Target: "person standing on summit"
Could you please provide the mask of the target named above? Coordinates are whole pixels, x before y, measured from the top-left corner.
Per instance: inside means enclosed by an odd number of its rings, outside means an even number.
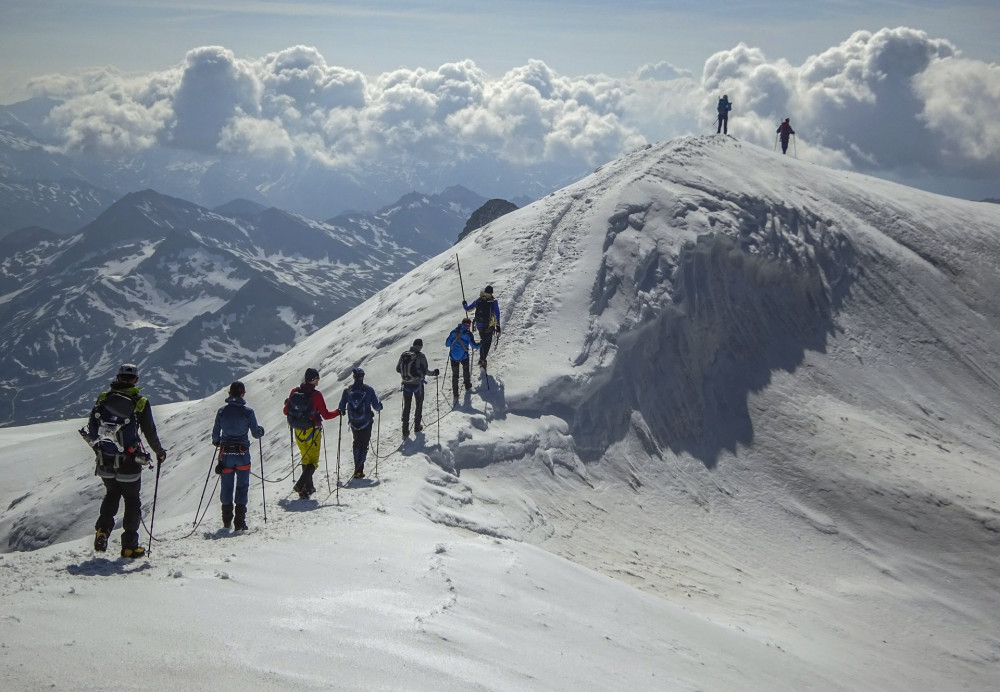
[[[786,118],[779,126],[776,131],[779,135],[782,148],[782,153],[786,155],[790,136],[796,134],[790,125],[790,119]]]
[[[479,367],[487,369],[487,358],[492,345],[494,334],[501,335],[500,322],[500,312],[498,303],[493,294],[493,287],[488,284],[476,300],[469,304],[463,301],[463,308],[467,311],[474,311],[474,328],[480,335],[480,350]]]
[[[717,107],[718,117],[717,123],[718,122],[717,134],[720,133],[728,134],[728,115],[732,108],[732,104],[728,99],[728,95],[724,95],[719,99]]]

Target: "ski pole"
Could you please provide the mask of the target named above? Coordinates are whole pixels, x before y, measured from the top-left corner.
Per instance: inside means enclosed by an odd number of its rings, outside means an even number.
[[[295,468],[294,447],[294,442],[293,438],[294,436],[293,429],[289,426],[290,453],[291,463],[291,469],[290,476],[293,481],[293,489],[296,482],[294,475]]]
[[[380,410],[377,413],[377,426],[376,430],[375,453],[375,478],[378,479],[378,472],[379,450],[380,426]]]
[[[456,252],[455,259],[456,257],[456,265],[458,270],[462,295],[463,304],[467,303],[466,302],[466,297],[464,289],[464,283],[460,266],[459,258]],[[468,316],[468,310],[466,310],[466,316]]]
[[[326,437],[324,434],[322,438],[323,442],[323,449],[325,470],[328,486],[328,492],[332,492],[330,485],[328,460],[326,442]]]
[[[343,416],[338,416],[339,420],[338,437],[338,441],[336,457],[337,488],[336,495],[336,499],[339,506],[340,469],[341,446],[342,440]]]
[[[209,469],[203,489],[193,524],[193,526],[196,526],[201,509],[207,487],[208,482],[215,464],[216,458],[221,452],[221,447],[216,447],[213,453],[213,457]]]
[[[773,150],[776,151],[777,144],[778,140],[778,134],[776,133],[774,145]]]
[[[261,472],[261,480],[262,498],[263,516],[265,525],[267,521],[266,508],[265,483],[264,458],[262,448],[262,440],[258,437]]]
[[[794,134],[792,135],[793,155],[797,160],[797,153],[796,140]]]
[[[440,449],[440,421],[441,417],[440,410],[440,383],[441,381],[439,375],[435,375],[436,383],[436,395],[437,417],[436,423],[437,431],[437,440],[438,446]]]
[[[155,518],[155,511],[158,492],[158,486],[160,475],[161,462],[157,459],[156,476],[154,487],[154,493],[150,519],[149,536],[149,544],[146,552],[150,555],[153,536],[153,529]]]

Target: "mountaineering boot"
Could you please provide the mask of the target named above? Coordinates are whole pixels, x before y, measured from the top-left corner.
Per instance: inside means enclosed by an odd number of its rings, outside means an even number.
[[[230,528],[232,522],[234,510],[233,509],[233,504],[222,504],[222,516],[223,526],[226,528]]]
[[[416,422],[414,426],[414,431],[415,433],[419,433],[423,430],[423,426],[421,422]]]
[[[107,550],[109,534],[108,532],[102,529],[96,529],[96,533],[94,543],[94,550],[97,552],[104,552]]]
[[[130,548],[123,547],[121,553],[121,557],[133,559],[144,557],[146,553],[145,549],[141,546],[138,546]]]
[[[312,477],[316,467],[309,465],[302,465],[302,474],[299,480],[296,484],[296,490],[299,494],[300,499],[308,499],[311,494],[315,492],[315,488],[312,481]]]
[[[365,477],[363,471],[363,466],[356,466],[355,471],[352,478],[355,479],[362,479]]]
[[[247,506],[244,504],[237,504],[235,507],[235,515],[234,528],[238,531],[245,531],[249,529],[246,523],[246,516]]]
[[[409,436],[410,432],[408,424],[404,421],[402,432],[402,434],[404,438]]]

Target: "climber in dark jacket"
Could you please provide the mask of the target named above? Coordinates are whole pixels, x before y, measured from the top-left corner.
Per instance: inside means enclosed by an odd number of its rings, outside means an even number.
[[[786,118],[779,126],[776,131],[779,135],[783,154],[786,154],[790,136],[796,134],[790,125],[790,119]]]
[[[134,559],[145,556],[145,549],[139,545],[138,531],[141,515],[141,474],[144,465],[149,462],[149,456],[143,452],[139,430],[155,454],[158,466],[166,459],[166,451],[159,440],[150,405],[146,397],[139,394],[137,365],[129,363],[122,364],[115,379],[107,391],[100,394],[89,416],[87,428],[80,431],[94,449],[97,457],[96,475],[102,478],[106,492],[95,527],[94,549],[98,552],[106,552],[110,534],[115,525],[115,517],[122,499],[125,506],[122,525],[121,556]],[[106,420],[102,421],[102,410],[106,415],[113,401],[126,403],[128,422],[112,430],[108,429]]]
[[[493,294],[493,287],[488,285],[476,300],[469,304],[463,301],[463,308],[467,311],[474,311],[474,328],[479,334],[480,351],[479,366],[487,369],[487,358],[495,335],[499,336],[501,332],[500,323],[500,312],[498,303]]]

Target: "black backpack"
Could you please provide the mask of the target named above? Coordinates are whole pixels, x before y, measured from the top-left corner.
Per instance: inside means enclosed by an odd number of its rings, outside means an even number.
[[[495,325],[493,311],[493,298],[486,299],[481,296],[477,303],[474,318],[474,323],[481,329],[492,329]]]
[[[422,380],[422,376],[418,371],[418,359],[416,354],[408,350],[401,356],[400,365],[400,373],[404,383],[412,385],[420,384]]]
[[[313,398],[311,393],[303,392],[297,387],[290,395],[286,403],[286,407],[287,413],[286,418],[289,426],[295,430],[307,430],[315,427],[315,413],[312,402]]]
[[[140,450],[141,441],[139,435],[139,427],[137,421],[135,398],[123,392],[112,390],[101,395],[95,405],[90,430],[94,448],[107,456],[117,456],[134,453]]]

